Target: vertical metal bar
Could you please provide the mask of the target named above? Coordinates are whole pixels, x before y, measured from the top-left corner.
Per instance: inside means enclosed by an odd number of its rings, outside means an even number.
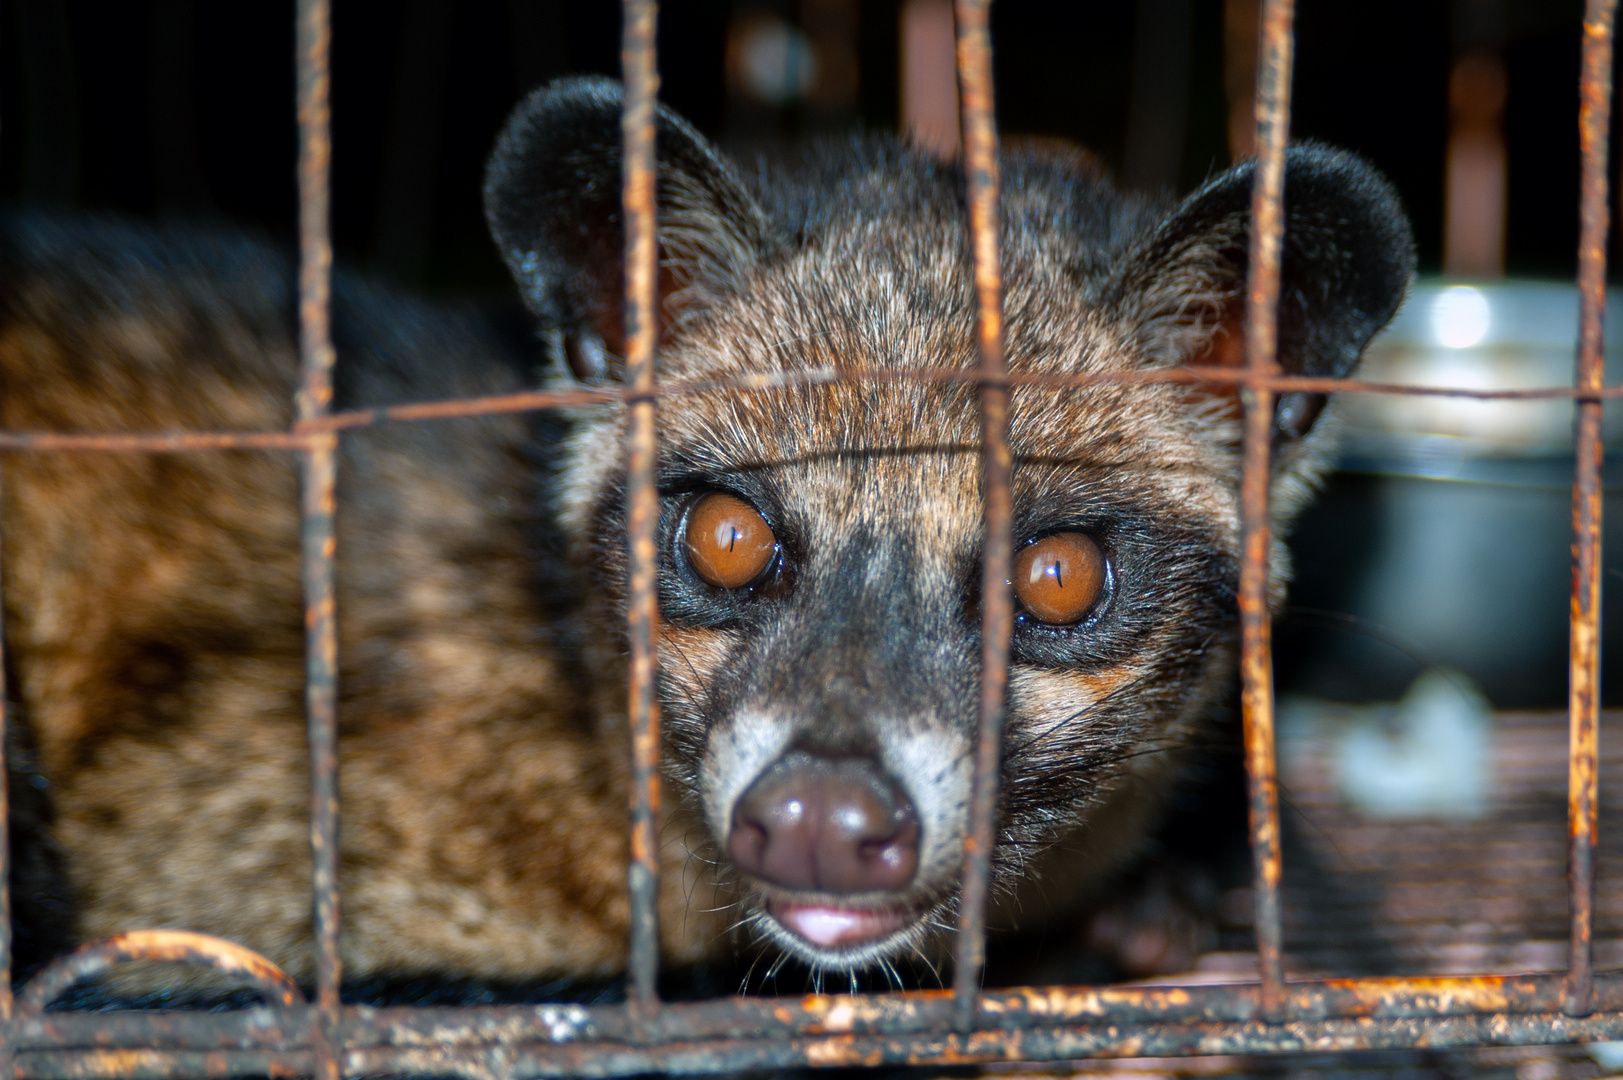
[[[13,960],[12,909],[10,890],[9,764],[9,688],[6,676],[6,657],[3,614],[4,604],[0,597],[0,1078],[10,1078],[12,1074],[12,1030],[10,1025],[14,1005],[12,987]],[[3,480],[0,480],[0,503],[3,503]],[[0,543],[0,564],[3,564],[3,543]]]
[[[1282,869],[1274,732],[1268,559],[1271,536],[1269,516],[1270,451],[1275,422],[1274,392],[1264,386],[1246,385],[1241,393],[1245,408],[1244,453],[1241,492],[1242,556],[1239,597],[1243,720],[1249,792],[1249,815],[1254,864],[1255,922],[1264,1015],[1278,1020],[1284,1003],[1282,937],[1279,886]],[[1283,236],[1283,191],[1293,45],[1294,0],[1264,0],[1255,116],[1257,159],[1251,212],[1246,330],[1247,372],[1262,378],[1277,371],[1277,321]]]
[[[1012,465],[1008,436],[1009,393],[1003,345],[1002,287],[998,246],[998,173],[989,26],[989,0],[956,0],[957,57],[977,307],[977,322],[981,361],[982,462],[985,497],[985,544],[982,569],[981,682],[969,832],[966,838],[954,979],[957,1024],[962,1031],[973,1026],[984,955],[985,913],[995,835],[1013,599],[1008,584],[1012,554],[1010,477]]]
[[[0,1078],[8,1078],[12,1075],[11,1034],[10,1022],[13,1012],[12,971],[12,928],[10,891],[9,766],[7,754],[10,716],[8,706],[9,689],[5,669],[5,646],[3,618],[0,618]],[[0,544],[0,563],[3,563],[3,544]],[[0,613],[5,608],[0,601]]]
[[[10,1024],[13,1012],[12,974],[13,968],[12,952],[13,948],[10,885],[9,773],[9,687],[7,683],[3,611],[5,606],[0,598],[0,1079],[12,1076],[12,1034]],[[0,546],[0,564],[3,564],[3,546]],[[3,486],[0,486],[0,503],[3,503]]]
[[[7,683],[3,611],[4,603],[0,598],[0,1078],[7,1080],[13,1075],[11,1023],[14,1003],[12,988],[13,959],[12,910],[10,890],[9,763],[9,687]],[[0,544],[0,564],[3,564],[3,544]],[[0,503],[3,503],[3,485],[0,485]]]
[[[334,526],[337,435],[316,435],[301,455],[301,562],[306,618],[306,706],[311,759],[311,846],[317,1018],[314,1047],[317,1080],[339,1080],[339,979],[338,817],[336,725],[337,651],[334,578],[335,531]],[[332,251],[329,228],[331,142],[330,137],[330,10],[328,0],[299,0],[297,20],[297,110],[299,127],[300,331],[301,380],[297,398],[297,420],[306,422],[331,411],[333,352],[330,311]]]
[[[622,61],[625,95],[622,121],[626,267],[625,322],[629,392],[626,436],[629,567],[628,630],[630,656],[629,689],[632,771],[629,883],[631,906],[629,995],[633,1008],[645,1013],[657,1005],[659,851],[658,846],[660,730],[656,686],[655,629],[659,615],[656,585],[658,502],[655,480],[656,445],[655,354],[657,331],[657,277],[655,113],[658,84],[655,36],[658,4],[654,0],[625,0]]]
[[[1592,947],[1594,884],[1594,849],[1597,839],[1598,769],[1602,492],[1602,400],[1597,397],[1576,400],[1573,508],[1573,574],[1570,621],[1569,734],[1569,815],[1570,957],[1563,1006],[1568,1015],[1582,1016],[1592,1012]],[[1581,190],[1578,285],[1580,309],[1577,390],[1597,393],[1604,384],[1603,320],[1606,298],[1606,249],[1609,220],[1607,172],[1612,88],[1613,37],[1616,0],[1589,0],[1586,6],[1580,87]]]

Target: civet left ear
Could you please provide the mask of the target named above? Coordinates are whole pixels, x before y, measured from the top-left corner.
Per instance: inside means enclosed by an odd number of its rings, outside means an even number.
[[[621,86],[606,78],[568,78],[532,92],[510,115],[488,163],[484,191],[486,221],[528,307],[546,329],[562,331],[568,337],[567,360],[574,377],[593,382],[618,379],[624,351],[624,222],[621,209]],[[660,319],[667,324],[675,292],[699,301],[729,292],[748,279],[758,259],[774,250],[778,242],[769,222],[732,167],[695,129],[662,106],[656,114]]]
[[[1353,370],[1370,339],[1389,321],[1403,299],[1414,273],[1415,255],[1409,220],[1393,187],[1372,165],[1352,153],[1310,144],[1288,150],[1284,191],[1285,225],[1279,310],[1278,363],[1287,374],[1341,378]],[[1220,175],[1192,194],[1135,249],[1123,255],[1106,291],[1106,301],[1151,363],[1242,364],[1248,234],[1255,162],[1246,162]],[[1286,393],[1278,398],[1276,415],[1279,436],[1298,439],[1308,432],[1325,402],[1321,394]]]

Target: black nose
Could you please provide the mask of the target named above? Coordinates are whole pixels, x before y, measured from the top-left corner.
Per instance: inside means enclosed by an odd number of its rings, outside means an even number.
[[[869,759],[829,758],[795,751],[765,770],[736,802],[727,845],[733,864],[757,879],[787,889],[844,894],[901,889],[911,882],[918,866],[920,833],[915,811],[899,784]]]

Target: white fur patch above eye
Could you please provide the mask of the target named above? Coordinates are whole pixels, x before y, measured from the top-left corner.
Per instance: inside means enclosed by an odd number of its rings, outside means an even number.
[[[700,783],[706,817],[713,835],[724,845],[730,825],[733,806],[759,775],[782,755],[794,733],[794,726],[790,721],[757,710],[742,710],[711,731],[701,773]]]

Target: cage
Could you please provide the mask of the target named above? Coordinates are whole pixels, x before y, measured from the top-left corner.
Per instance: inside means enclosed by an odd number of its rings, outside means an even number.
[[[299,0],[301,390],[291,431],[100,435],[0,432],[0,448],[19,453],[174,453],[231,447],[297,455],[301,467],[316,965],[314,1001],[268,961],[228,942],[179,931],[134,931],[51,963],[12,997],[8,938],[0,937],[0,1067],[20,1076],[369,1075],[555,1076],[898,1064],[936,1066],[1136,1058],[1601,1043],[1623,1039],[1623,978],[1595,972],[1623,959],[1595,946],[1597,924],[1623,917],[1596,889],[1600,774],[1620,765],[1599,752],[1601,526],[1607,403],[1623,392],[1606,385],[1603,339],[1614,4],[1591,0],[1586,11],[1580,119],[1584,156],[1576,325],[1580,346],[1573,386],[1555,386],[1560,370],[1537,369],[1524,385],[1462,386],[1455,370],[1438,365],[1419,386],[1384,374],[1383,359],[1423,335],[1401,323],[1363,381],[1280,375],[1274,361],[1294,9],[1288,0],[1261,3],[1254,140],[1259,162],[1253,212],[1245,367],[1183,367],[1135,377],[1238,386],[1246,401],[1241,669],[1253,876],[1237,918],[1255,937],[1254,957],[1229,977],[1171,984],[980,989],[1012,602],[1003,590],[986,588],[973,809],[951,990],[662,1003],[657,992],[657,829],[660,746],[655,705],[654,418],[660,399],[697,388],[655,384],[653,134],[655,2],[626,0],[624,26],[628,386],[563,395],[545,392],[332,413],[329,83],[330,15],[327,0]],[[369,425],[561,407],[617,399],[629,406],[630,670],[634,786],[628,1000],[624,1004],[409,1008],[340,1006],[334,529],[336,447],[344,432]],[[1571,491],[1572,557],[1567,752],[1553,757],[1547,722],[1506,721],[1511,759],[1570,802],[1568,889],[1534,897],[1548,923],[1555,903],[1571,906],[1558,947],[1485,939],[1451,960],[1460,971],[1408,976],[1287,977],[1287,940],[1311,943],[1311,929],[1281,896],[1285,843],[1277,780],[1284,767],[1322,828],[1380,859],[1393,845],[1358,822],[1337,821],[1336,767],[1321,714],[1285,702],[1276,726],[1266,588],[1268,474],[1273,400],[1294,392],[1356,395],[1354,453],[1404,455],[1428,469],[1550,469],[1550,459],[1570,452],[1578,467]],[[963,156],[973,232],[982,367],[955,375],[981,395],[987,496],[986,582],[1007,581],[1010,549],[1007,413],[1012,377],[1003,362],[996,225],[998,200],[987,0],[957,0],[955,26]],[[131,960],[200,963],[261,993],[265,1004],[229,1013],[79,1013],[46,1011],[64,990]],[[1562,421],[1531,421],[1523,443],[1538,455],[1440,454],[1415,433],[1473,437],[1471,405],[1492,409],[1525,402],[1576,403],[1573,445],[1541,443]],[[1420,845],[1432,858],[1449,843],[1478,854],[1508,823],[1495,819]],[[1464,303],[1447,293],[1422,294],[1420,311]],[[1485,301],[1505,308],[1540,298],[1506,294]],[[1328,881],[1324,906],[1356,882]],[[792,55],[790,39],[763,44]],[[742,379],[729,391],[760,389]]]

